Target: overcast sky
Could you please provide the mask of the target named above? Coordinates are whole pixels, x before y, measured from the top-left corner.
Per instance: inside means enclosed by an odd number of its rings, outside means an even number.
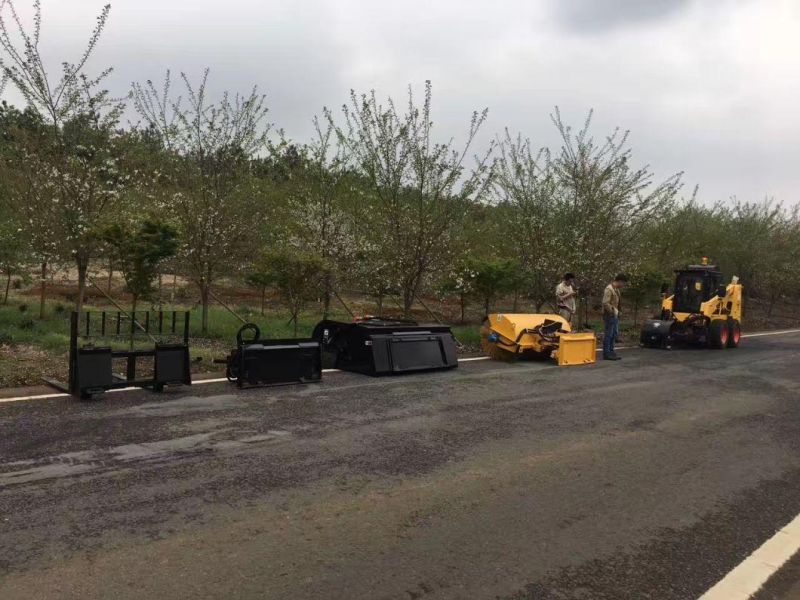
[[[126,94],[131,81],[160,80],[167,68],[198,78],[205,66],[211,67],[211,88],[247,91],[255,84],[267,94],[271,120],[295,140],[307,141],[312,131],[311,118],[325,106],[337,107],[347,100],[350,88],[402,97],[409,83],[419,90],[427,78],[434,83],[434,117],[441,137],[463,139],[472,109],[490,108],[482,143],[505,127],[531,138],[537,146],[557,143],[549,116],[556,104],[566,119],[579,127],[589,108],[595,108],[594,134],[602,135],[618,125],[630,131],[635,160],[649,164],[660,177],[684,170],[688,190],[698,183],[703,203],[730,198],[760,199],[768,195],[792,205],[800,199],[800,2],[794,0],[511,0],[487,2],[468,0],[271,0],[112,0],[111,22],[90,66],[96,70],[110,63],[116,69],[108,84],[115,93]],[[102,0],[44,0],[43,51],[55,66],[65,55],[73,61],[103,4]],[[30,0],[15,0],[23,13]]]

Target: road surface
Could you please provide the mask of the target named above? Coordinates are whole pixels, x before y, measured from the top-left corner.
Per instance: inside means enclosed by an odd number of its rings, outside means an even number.
[[[221,383],[157,395],[141,392],[106,395],[106,400],[87,403],[58,399],[0,404],[0,597],[4,599],[406,599],[693,599],[705,592],[800,512],[800,334],[745,339],[738,350],[627,350],[622,361],[562,369],[546,363],[469,362],[450,372],[376,379],[348,373],[327,374],[322,384],[240,391]],[[796,592],[800,569],[795,560],[775,577],[776,599]]]

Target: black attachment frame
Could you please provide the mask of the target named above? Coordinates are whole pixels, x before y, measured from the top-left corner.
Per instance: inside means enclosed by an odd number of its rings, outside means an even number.
[[[86,311],[70,313],[69,378],[67,384],[53,379],[44,379],[47,383],[56,388],[85,400],[111,389],[131,387],[149,388],[156,392],[162,392],[165,386],[174,384],[191,385],[189,346],[189,333],[190,313],[186,311]],[[100,338],[117,338],[132,342],[144,335],[154,342],[154,349],[113,349],[109,346],[97,346],[89,340]],[[153,377],[141,377],[137,372],[137,359],[153,357]],[[124,375],[112,372],[114,359],[126,359],[126,371]],[[180,342],[161,342],[156,336],[162,339],[166,337],[179,338]],[[144,325],[136,316],[143,316]],[[130,328],[127,327],[126,319],[130,319]]]
[[[319,341],[311,339],[261,339],[260,329],[254,323],[247,323],[238,330],[236,338],[237,346],[226,359],[214,361],[226,364],[226,378],[240,388],[319,382],[322,376],[322,359]],[[250,337],[245,337],[245,332],[250,332]]]

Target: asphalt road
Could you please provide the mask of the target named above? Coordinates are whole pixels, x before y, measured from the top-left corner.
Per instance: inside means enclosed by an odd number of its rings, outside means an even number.
[[[471,362],[449,372],[376,379],[341,372],[328,375],[322,384],[242,391],[219,383],[156,396],[145,393],[114,394],[97,403],[54,400],[0,404],[0,599],[67,599],[424,599],[456,598],[549,599],[696,599],[800,511],[800,334],[746,339],[738,350],[629,350],[621,362],[560,369],[545,363]],[[800,569],[790,563],[774,597],[796,590]]]

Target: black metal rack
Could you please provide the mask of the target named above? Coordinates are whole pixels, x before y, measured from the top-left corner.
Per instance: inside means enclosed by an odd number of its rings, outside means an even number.
[[[87,311],[80,313],[72,312],[70,319],[69,380],[67,384],[51,379],[44,380],[50,385],[75,396],[86,399],[108,390],[129,387],[144,387],[160,393],[166,385],[178,384],[191,385],[189,346],[189,331],[190,313],[185,311],[141,311],[128,313],[123,311]],[[98,346],[90,341],[99,338],[125,339],[131,343],[131,349],[113,349],[109,346]],[[137,371],[137,361],[144,358],[153,358],[153,375],[142,377]],[[133,343],[144,335],[154,343],[153,349],[133,349]],[[126,369],[124,374],[115,373],[113,369],[113,359],[125,359]],[[163,342],[168,338],[179,338],[177,342]],[[82,345],[81,340],[89,342]]]

